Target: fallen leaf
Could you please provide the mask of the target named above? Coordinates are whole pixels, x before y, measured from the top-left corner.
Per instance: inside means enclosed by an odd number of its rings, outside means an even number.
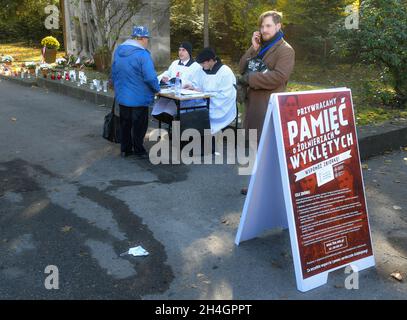
[[[334,288],[338,289],[342,289],[345,287],[342,285],[336,285],[338,284],[334,285]]]
[[[392,160],[386,160],[383,162],[387,164],[392,163]]]
[[[70,232],[72,228],[72,226],[63,226],[65,227],[61,228],[61,232],[66,232],[64,233],[69,232]]]
[[[400,180],[396,180],[393,182],[397,183],[401,183],[401,181]]]
[[[225,220],[222,220],[222,224],[229,225],[229,221],[227,219],[223,219]]]
[[[401,282],[403,281],[403,277],[400,272],[394,272],[391,274],[391,278],[392,277],[397,280]]]
[[[278,263],[274,261],[272,261],[271,264],[273,267],[280,269],[283,267]]]
[[[393,209],[396,210],[401,210],[403,209],[399,206],[395,206],[397,205],[393,206]]]
[[[15,122],[16,120],[17,122],[17,118],[13,117],[12,116],[11,121]]]
[[[368,164],[362,164],[362,169],[368,169]]]

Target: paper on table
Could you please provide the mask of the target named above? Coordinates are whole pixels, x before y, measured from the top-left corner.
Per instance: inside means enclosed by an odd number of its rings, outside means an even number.
[[[196,98],[204,97],[204,96],[209,94],[202,92],[186,89],[182,89],[181,91],[181,95],[184,96]],[[165,88],[167,89],[161,89],[160,92],[162,94],[174,94],[174,93],[173,89],[169,88]]]
[[[165,94],[173,93],[173,90],[169,88],[165,88],[167,89],[162,89],[161,88],[160,93]]]
[[[193,98],[197,99],[200,98],[204,98],[206,95],[203,93],[199,93],[201,94],[192,94],[184,96],[185,99],[189,98]]]
[[[196,94],[204,95],[204,93],[198,91],[187,89],[182,89],[181,91],[181,95],[198,95]]]

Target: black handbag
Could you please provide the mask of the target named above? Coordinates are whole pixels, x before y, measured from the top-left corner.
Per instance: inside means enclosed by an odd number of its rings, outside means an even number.
[[[106,115],[104,119],[103,138],[115,143],[120,143],[120,117],[116,116],[114,111],[115,107],[115,99],[113,102],[112,108],[110,113]]]

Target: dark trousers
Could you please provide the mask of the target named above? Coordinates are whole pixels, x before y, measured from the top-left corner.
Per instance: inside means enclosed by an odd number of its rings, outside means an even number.
[[[121,144],[121,152],[130,152],[134,151],[135,154],[142,154],[146,151],[143,145],[145,135],[147,131],[148,127],[148,107],[129,107],[120,105],[120,122]]]

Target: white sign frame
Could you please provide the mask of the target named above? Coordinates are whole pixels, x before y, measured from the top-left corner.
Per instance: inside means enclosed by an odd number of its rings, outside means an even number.
[[[300,292],[305,292],[326,284],[328,280],[328,273],[349,266],[356,272],[375,266],[373,247],[371,256],[338,266],[305,279],[302,272],[293,207],[291,200],[291,195],[284,144],[278,104],[278,96],[294,94],[290,93],[271,94],[260,141],[257,156],[249,186],[247,195],[235,241],[236,245],[256,237],[268,230],[275,228],[289,229],[292,254],[296,278],[297,288]],[[310,93],[324,93],[342,91],[351,91],[347,88],[338,88],[334,89],[295,92],[295,94]],[[359,153],[359,148],[356,135],[356,146]],[[367,222],[369,225],[369,217],[367,213]],[[363,190],[365,190],[364,183],[362,178]],[[271,215],[270,208],[274,208]]]

